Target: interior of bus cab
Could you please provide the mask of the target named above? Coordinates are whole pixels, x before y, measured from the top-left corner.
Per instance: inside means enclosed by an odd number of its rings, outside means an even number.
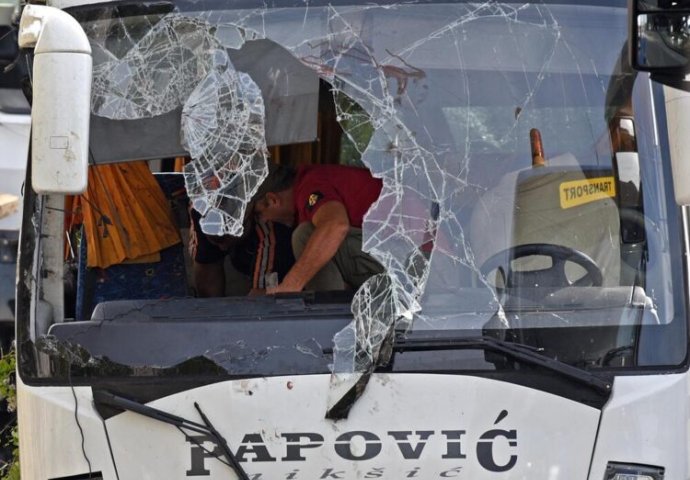
[[[403,268],[421,283],[420,312],[413,329],[475,331],[524,344],[537,345],[567,363],[584,366],[617,366],[630,364],[640,325],[664,324],[648,293],[648,230],[655,225],[645,210],[642,166],[639,159],[633,98],[634,77],[611,75],[603,96],[601,80],[592,75],[546,75],[534,97],[534,112],[523,112],[519,106],[499,104],[500,81],[518,85],[527,72],[505,72],[498,78],[492,71],[470,70],[461,81],[472,83],[473,105],[453,104],[451,98],[424,98],[432,107],[416,111],[419,130],[435,114],[434,130],[427,133],[435,143],[439,173],[422,164],[419,175],[455,175],[463,186],[447,194],[447,204],[441,205],[420,194],[421,202],[410,202],[410,223],[386,224],[385,217],[364,234],[384,238],[406,237],[390,248],[406,248],[405,241],[427,246],[409,254]],[[49,334],[61,340],[84,339],[81,323],[102,326],[110,323],[223,319],[251,323],[253,318],[290,318],[339,316],[348,321],[357,313],[358,293],[352,290],[272,297],[247,297],[252,282],[226,261],[226,297],[219,299],[197,299],[189,251],[190,201],[181,170],[190,159],[179,138],[181,112],[179,108],[154,117],[118,120],[92,115],[91,147],[95,165],[90,167],[90,198],[68,199],[65,307],[64,322],[45,321]],[[281,55],[300,65],[285,67],[313,87],[296,98],[279,98],[262,88],[266,110],[266,143],[270,162],[291,166],[333,164],[370,168],[362,155],[375,143],[376,123],[361,106],[309,66],[266,40],[250,41],[237,51],[228,50],[237,69],[247,71],[261,88],[271,62]],[[126,212],[136,209],[138,200],[157,195],[162,198],[178,239],[158,251],[96,267],[88,259],[97,242],[115,242],[118,229],[161,233],[155,219],[132,226]],[[449,89],[458,78],[442,69],[417,72],[406,64],[385,79],[397,93],[423,87],[428,78]],[[564,116],[596,116],[602,127],[587,133],[589,141],[580,141],[576,131],[562,131],[542,120],[540,129],[528,122],[539,115],[555,119]],[[501,122],[514,122],[525,116],[514,144],[493,138],[488,131],[473,139],[471,155],[463,131]],[[122,187],[122,170],[134,170],[135,163],[151,172],[150,192]],[[202,340],[185,350],[171,353],[158,363],[170,365],[206,350]],[[91,353],[114,359],[118,355],[90,329]],[[328,345],[339,328],[324,324],[318,340]],[[658,261],[651,276],[656,279],[667,265]],[[478,126],[468,121],[470,110],[485,123]],[[440,228],[439,210],[453,218]],[[90,210],[89,224],[78,213]],[[590,95],[590,83],[603,99]],[[415,193],[414,179],[404,187]],[[657,360],[636,358],[640,364]],[[103,180],[109,168],[112,179]],[[135,172],[137,182],[146,176]],[[431,234],[430,244],[421,240]]]

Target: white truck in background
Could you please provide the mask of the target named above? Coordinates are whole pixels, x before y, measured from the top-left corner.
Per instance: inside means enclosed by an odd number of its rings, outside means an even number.
[[[14,337],[14,304],[17,251],[22,208],[22,193],[26,172],[26,163],[23,159],[28,157],[31,121],[29,104],[22,90],[21,82],[26,76],[27,67],[18,62],[19,53],[17,48],[16,31],[18,4],[14,2],[0,3],[0,189],[0,193],[7,204],[0,219],[0,346],[3,352],[7,351]]]

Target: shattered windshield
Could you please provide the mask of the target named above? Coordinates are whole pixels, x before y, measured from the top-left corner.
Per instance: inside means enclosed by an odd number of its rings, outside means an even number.
[[[91,127],[92,183],[99,180],[96,169],[138,161],[180,160],[177,176],[154,171],[169,199],[182,192],[182,211],[193,209],[204,235],[245,236],[252,201],[269,173],[269,163],[300,165],[338,164],[367,169],[383,186],[362,220],[362,249],[380,264],[382,270],[326,308],[308,300],[233,297],[208,303],[189,297],[191,289],[159,292],[148,299],[174,298],[175,304],[141,303],[142,297],[119,293],[94,303],[85,315],[80,313],[88,291],[77,292],[75,321],[55,320],[51,331],[37,332],[44,353],[62,356],[60,339],[86,350],[71,354],[82,363],[91,355],[114,362],[113,353],[97,353],[70,328],[88,327],[90,336],[117,322],[155,334],[151,319],[169,319],[168,332],[194,321],[242,316],[242,337],[219,345],[204,337],[181,343],[197,345],[155,358],[119,359],[115,363],[162,369],[200,358],[222,369],[258,374],[257,361],[291,348],[333,369],[333,392],[344,392],[389,357],[394,336],[430,331],[473,331],[472,335],[522,331],[514,340],[538,343],[552,355],[582,368],[677,363],[685,356],[684,347],[663,354],[642,352],[641,326],[656,332],[648,338],[677,338],[683,305],[681,267],[670,260],[680,254],[679,213],[671,209],[668,167],[659,138],[666,136],[659,88],[626,66],[626,2],[591,5],[560,3],[438,3],[198,10],[198,4],[181,2],[175,5],[101,6],[73,10],[91,41],[94,59]],[[303,330],[282,347],[274,334],[262,339],[251,333],[251,315],[302,318],[324,318],[319,334]],[[114,281],[106,269],[80,269],[77,283],[97,274],[96,286]],[[116,218],[97,216],[91,236],[111,235]],[[590,348],[561,349],[565,336]],[[87,247],[73,246],[74,256],[85,260]],[[94,243],[86,229],[82,241]]]

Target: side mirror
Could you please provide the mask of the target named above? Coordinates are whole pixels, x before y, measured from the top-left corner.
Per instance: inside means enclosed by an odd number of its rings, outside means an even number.
[[[32,110],[32,187],[38,193],[76,194],[84,192],[87,186],[88,172],[88,152],[92,67],[91,48],[85,33],[77,21],[68,14],[57,8],[35,5],[25,5],[20,22],[19,37],[19,48],[34,48],[32,84],[33,95]]]
[[[690,89],[690,83],[684,79],[690,71],[690,0],[629,0],[629,47],[630,63],[635,70],[651,72],[652,79],[664,84],[685,90]]]

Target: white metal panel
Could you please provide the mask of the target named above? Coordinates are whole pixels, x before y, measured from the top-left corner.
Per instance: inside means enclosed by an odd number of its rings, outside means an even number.
[[[18,409],[18,416],[20,428],[21,478],[29,480],[40,480],[88,472],[89,468],[81,449],[82,440],[79,425],[84,433],[84,447],[93,471],[105,471],[108,478],[115,478],[108,452],[106,440],[101,420],[92,406],[91,388],[87,387],[45,387],[35,388],[25,386],[18,375],[17,379]],[[79,427],[75,420],[75,404],[78,406]]]
[[[687,374],[661,375],[619,377],[614,381],[613,396],[602,412],[602,419],[589,480],[603,480],[606,465],[609,461],[660,466],[666,469],[666,478],[672,480],[689,479],[688,461],[690,457],[689,428],[689,391]]]
[[[218,383],[154,401],[149,405],[198,422],[200,418],[192,403],[197,402],[236,452],[241,446],[254,452],[243,455],[243,465],[252,480],[339,478],[426,479],[444,478],[552,480],[586,478],[600,411],[564,398],[508,383],[468,376],[404,374],[387,375],[376,374],[346,420],[336,422],[324,419],[329,375],[266,378]],[[174,427],[130,412],[106,420],[120,479],[172,479],[197,478],[234,479],[228,467],[210,457],[198,464],[200,450]],[[51,465],[43,465],[39,479],[68,473],[66,462],[74,462],[73,474],[84,473],[84,459],[79,453],[69,389],[40,388],[30,393],[41,396],[23,404],[32,406],[22,415],[23,435],[36,434],[46,422],[55,422],[37,445],[22,444],[32,461],[43,459]],[[106,470],[105,479],[114,478],[106,459],[107,452],[85,389],[80,389],[80,410],[86,430],[89,457],[97,468]],[[285,433],[313,433],[324,439],[299,450],[305,460],[290,460]],[[503,475],[490,470],[490,460],[498,467],[512,465]],[[390,432],[409,432],[400,441]],[[359,460],[344,459],[343,454],[363,458]],[[31,413],[40,409],[44,412],[33,418]],[[196,448],[197,462],[194,466],[193,452]],[[311,443],[303,437],[299,444]]]
[[[275,462],[246,462],[245,467],[250,477],[263,480],[283,478],[297,468],[300,474],[294,480],[320,478],[330,470],[347,479],[372,477],[379,468],[380,478],[399,480],[418,468],[419,479],[452,478],[454,469],[473,480],[496,478],[497,472],[492,472],[479,461],[481,437],[492,430],[515,435],[515,446],[506,438],[499,435],[493,439],[493,458],[497,466],[509,465],[515,455],[515,466],[505,472],[512,479],[569,479],[586,477],[599,417],[599,410],[550,394],[511,384],[481,378],[439,375],[374,375],[346,421],[324,420],[329,376],[289,377],[251,380],[213,385],[192,392],[153,402],[153,406],[193,419],[198,418],[192,402],[198,401],[236,451],[246,434],[259,433]],[[131,413],[109,420],[117,458],[125,458],[122,474],[128,478],[151,478],[140,467],[145,463],[158,470],[159,478],[183,478],[182,472],[190,469],[190,445],[173,427],[160,425]],[[380,440],[380,452],[368,460],[355,461],[343,459],[335,449],[347,432],[368,431]],[[323,446],[304,450],[305,461],[286,461],[286,443],[283,433],[314,432],[324,437]],[[390,431],[432,432],[417,459],[405,458]],[[442,431],[464,431],[460,439],[463,458],[443,458],[449,451],[449,440]],[[348,447],[358,457],[377,452],[376,440],[365,441],[357,436]],[[215,461],[207,463],[211,478],[227,478],[228,468]],[[419,438],[410,436],[411,447],[419,446]],[[125,437],[135,438],[125,443]]]

